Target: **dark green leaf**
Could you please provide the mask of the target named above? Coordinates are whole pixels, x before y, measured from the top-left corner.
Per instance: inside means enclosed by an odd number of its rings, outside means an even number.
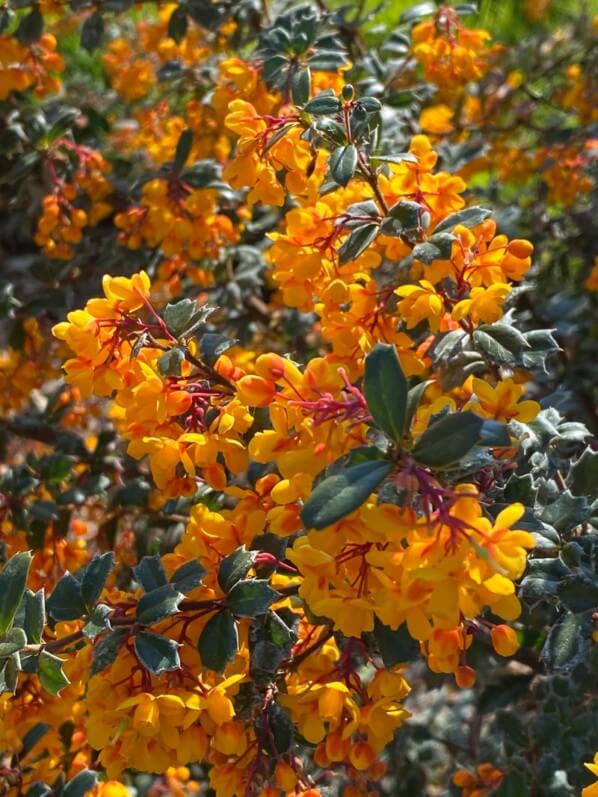
[[[389,216],[401,225],[399,226],[405,230],[411,230],[418,229],[421,224],[421,220],[423,209],[419,203],[408,200],[401,200],[389,209]]]
[[[99,641],[94,646],[92,656],[92,661],[90,673],[91,676],[104,670],[112,664],[116,659],[120,649],[129,635],[128,629],[122,628],[118,628],[101,637]]]
[[[591,644],[591,636],[592,626],[591,613],[581,614],[574,614],[566,613],[552,626],[542,652],[542,658],[549,672],[556,672],[569,673],[575,668],[577,664],[586,660]]]
[[[382,623],[376,617],[373,636],[385,666],[390,669],[401,663],[405,663],[413,661],[420,656],[420,647],[418,642],[411,637],[404,622],[397,630],[393,630]]]
[[[277,54],[265,60],[262,66],[262,75],[264,80],[271,86],[275,85],[280,78],[284,78],[284,76],[288,75],[289,59],[285,56],[281,54]]]
[[[376,238],[380,231],[380,226],[375,223],[368,223],[356,227],[342,244],[338,251],[339,263],[342,265],[349,261],[354,260],[362,254]]]
[[[396,443],[400,445],[404,431],[405,418],[407,402],[407,382],[403,373],[394,345],[390,344],[377,343],[365,358],[365,369],[363,390],[369,410],[375,423]]]
[[[244,578],[249,570],[252,566],[258,553],[257,551],[247,551],[243,545],[221,561],[217,577],[219,585],[224,593],[228,593],[233,586],[239,581]]]
[[[268,720],[271,733],[274,750],[272,751],[275,756],[279,756],[285,754],[291,747],[293,743],[294,733],[294,725],[288,714],[278,703],[271,701],[268,706]]]
[[[335,113],[340,111],[341,107],[341,104],[338,98],[331,92],[329,93],[321,93],[305,104],[304,111],[313,115],[326,115]]]
[[[362,225],[367,220],[375,221],[380,219],[380,213],[377,204],[372,200],[366,200],[361,202],[355,203],[348,206],[342,221],[343,228],[353,229]]]
[[[188,27],[188,21],[187,12],[184,6],[178,5],[170,16],[168,24],[168,36],[172,38],[178,45],[186,34]]]
[[[61,690],[67,686],[70,682],[64,673],[62,667],[64,660],[44,650],[39,654],[39,676],[42,687],[51,694],[55,695],[59,694]]]
[[[110,617],[112,611],[110,607],[104,604],[98,604],[89,617],[82,630],[85,636],[92,640],[99,634],[107,630],[111,630]]]
[[[582,573],[578,573],[567,578],[559,583],[557,591],[558,596],[561,601],[571,612],[576,613],[584,612],[590,610],[598,610],[598,578],[592,578]]]
[[[331,154],[329,160],[329,166],[331,175],[335,182],[342,186],[346,186],[354,175],[358,160],[358,152],[354,144],[337,147]]]
[[[455,226],[459,225],[467,227],[474,227],[478,225],[491,215],[491,211],[477,206],[473,206],[461,210],[449,215],[438,224],[434,229],[434,233],[447,232],[451,232]]]
[[[0,11],[0,34],[6,30],[10,24],[15,13],[10,9],[4,6]]]
[[[22,742],[22,748],[19,752],[20,759],[24,758],[28,754],[50,729],[50,725],[44,722],[37,722],[24,736]]]
[[[547,357],[553,352],[561,349],[551,333],[555,330],[533,330],[525,334],[525,339],[531,348],[523,351],[521,357],[523,366],[527,368],[540,368],[547,374],[546,363]]]
[[[567,478],[567,482],[570,487],[571,492],[576,496],[590,496],[592,499],[598,497],[598,451],[595,451],[588,447],[571,467]]]
[[[47,797],[54,793],[53,789],[44,783],[40,781],[36,781],[28,790],[25,797]]]
[[[311,73],[309,67],[303,67],[294,72],[291,81],[291,91],[293,103],[298,106],[303,106],[308,102],[311,91]]]
[[[180,172],[184,167],[190,155],[194,139],[194,134],[192,130],[188,128],[181,133],[177,143],[173,166],[175,171]],[[175,306],[191,302],[194,308],[194,302],[189,299],[184,299]],[[164,316],[170,329],[171,328],[165,312]],[[168,307],[173,307],[173,305],[168,305]]]
[[[541,520],[555,527],[561,533],[567,532],[587,519],[591,513],[591,508],[585,496],[573,496],[569,490],[566,490],[560,494],[558,498],[546,507],[541,514]]]
[[[437,259],[446,260],[450,258],[452,249],[452,244],[455,239],[454,236],[447,233],[442,233],[430,237],[427,241],[416,244],[412,251],[412,256],[416,259],[428,265]]]
[[[347,60],[345,55],[342,52],[318,49],[314,55],[309,58],[309,65],[312,70],[327,71],[336,72],[341,66],[345,65]]]
[[[559,557],[566,566],[571,569],[581,567],[584,556],[584,549],[579,543],[573,540],[565,544],[560,551]]]
[[[362,97],[357,101],[359,106],[366,110],[369,113],[377,113],[382,110],[382,106],[381,102],[377,98],[370,96],[365,96],[367,97]]]
[[[197,311],[197,306],[195,301],[189,298],[185,298],[174,303],[168,303],[163,313],[164,320],[170,332],[177,338],[181,336],[189,326]],[[177,148],[186,144],[186,142],[190,147],[189,138],[184,135],[192,131],[185,130],[181,135]]]
[[[296,632],[288,626],[280,616],[275,612],[270,612],[265,616],[264,631],[266,638],[278,647],[288,652],[292,644],[297,638]]]
[[[195,22],[199,25],[209,30],[214,31],[219,27],[223,20],[226,12],[224,6],[216,3],[211,0],[189,0],[188,5],[189,13]]]
[[[103,554],[94,556],[86,568],[85,573],[81,582],[81,594],[85,605],[88,611],[92,610],[100,596],[108,577],[115,565],[114,553],[110,551]]]
[[[198,650],[203,666],[218,673],[222,673],[227,663],[235,658],[238,648],[238,634],[236,621],[229,611],[225,610],[217,613],[208,621],[198,640]]]
[[[86,769],[79,773],[64,786],[60,797],[85,797],[96,785],[98,781],[98,774],[94,771]]]
[[[410,7],[406,11],[401,14],[400,21],[402,23],[418,21],[423,17],[431,15],[436,13],[438,9],[436,4],[430,1],[428,2],[422,2]]]
[[[24,596],[26,581],[31,561],[31,552],[19,552],[9,559],[0,575],[0,634],[3,634],[12,627],[13,620]]]
[[[146,506],[151,490],[151,486],[148,481],[141,477],[130,480],[112,496],[111,501],[112,505],[129,506]]]
[[[158,369],[163,376],[181,376],[181,366],[185,358],[185,354],[177,345],[177,347],[166,352],[158,359]]]
[[[507,502],[520,502],[525,505],[529,505],[533,504],[534,486],[533,477],[529,474],[521,475],[513,474],[509,479],[505,487],[504,496]]]
[[[5,662],[2,662],[3,667],[0,667],[0,695],[7,692],[15,694],[18,682],[18,678],[21,667],[20,654],[17,652],[11,655]]]
[[[67,479],[71,475],[72,469],[72,459],[66,456],[58,454],[50,457],[43,462],[43,476],[46,481],[52,483],[59,483]]]
[[[55,620],[72,620],[80,618],[86,612],[86,607],[83,600],[81,592],[81,584],[74,576],[67,571],[54,588],[52,593],[46,603],[46,609],[51,618]]]
[[[261,677],[265,673],[271,677],[275,674],[286,655],[284,650],[269,640],[260,639],[252,646],[251,655],[250,668],[251,672],[254,676]]]
[[[92,52],[98,48],[102,42],[104,34],[104,23],[102,15],[99,11],[95,11],[84,21],[81,32],[81,45],[87,52]]]
[[[484,420],[474,413],[466,411],[448,415],[431,425],[424,433],[412,451],[413,457],[419,462],[430,467],[441,468],[451,464],[459,460],[480,442]]]
[[[147,669],[155,675],[159,675],[163,672],[178,670],[180,667],[180,659],[178,651],[179,645],[173,640],[160,635],[142,631],[137,634],[134,639],[134,645],[136,654],[141,664]]]
[[[21,19],[15,33],[16,37],[20,43],[26,46],[40,39],[43,33],[44,27],[44,21],[40,9],[36,6],[34,9]]]
[[[365,502],[374,490],[389,476],[393,469],[393,464],[386,460],[376,460],[362,463],[348,468],[341,473],[327,478],[318,484],[304,505],[301,516],[306,528],[322,529],[336,522],[351,513]]]
[[[176,613],[179,604],[184,596],[171,584],[167,584],[142,596],[137,604],[136,613],[139,622],[143,625],[150,625],[159,621],[172,614]]]
[[[432,380],[426,380],[421,382],[408,390],[407,396],[405,416],[404,427],[405,432],[409,431],[413,419],[419,406],[424,393],[427,387],[432,384]]]
[[[495,793],[496,797],[531,797],[531,793],[529,785],[526,781],[525,776],[519,772],[508,772],[505,776],[498,789]]]
[[[213,366],[219,357],[236,344],[238,341],[234,339],[228,338],[218,333],[205,333],[200,336],[199,342],[201,355],[202,360],[209,366]]]
[[[24,616],[22,626],[26,633],[29,643],[38,644],[41,640],[44,626],[46,621],[45,608],[45,599],[43,588],[36,592],[26,589],[24,597]]]
[[[157,71],[157,77],[159,82],[163,82],[177,80],[181,79],[185,75],[186,71],[184,66],[179,60],[170,60],[165,62],[163,66]]]
[[[9,657],[13,654],[21,650],[27,643],[27,636],[25,632],[22,628],[14,627],[0,637],[0,659],[5,659]]]
[[[230,590],[227,597],[227,604],[234,617],[253,617],[265,613],[273,602],[281,595],[271,587],[266,579],[249,579],[238,581]]]
[[[152,556],[144,556],[138,565],[133,570],[136,581],[142,586],[145,592],[150,592],[167,584],[168,580],[167,576],[162,564],[160,555],[156,554]]]
[[[42,500],[36,500],[29,508],[30,514],[35,517],[48,522],[52,520],[59,520],[59,512],[56,504],[50,501]]]
[[[179,592],[188,593],[200,585],[207,572],[205,568],[196,560],[192,560],[182,565],[175,571],[170,580],[172,584]]]
[[[503,423],[493,420],[484,420],[481,430],[479,444],[483,446],[492,447],[507,447],[511,445],[511,440],[509,435],[507,426]]]

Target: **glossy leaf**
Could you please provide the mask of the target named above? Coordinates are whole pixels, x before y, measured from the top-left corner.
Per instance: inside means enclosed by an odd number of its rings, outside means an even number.
[[[52,695],[58,695],[70,682],[64,673],[62,667],[64,660],[44,650],[39,654],[39,676],[42,687]]]
[[[142,596],[138,602],[136,610],[137,619],[143,625],[149,625],[158,622],[166,617],[176,613],[179,604],[184,596],[171,584],[166,584]]]
[[[338,98],[332,93],[321,93],[309,101],[304,107],[304,111],[313,115],[324,115],[336,113],[341,110],[341,104]]]
[[[26,582],[32,557],[30,552],[20,552],[11,557],[0,574],[0,634],[4,634],[11,628],[13,621],[24,595]]]
[[[223,559],[220,564],[217,578],[220,586],[223,592],[228,593],[235,584],[242,579],[244,579],[247,573],[254,563],[257,556],[258,551],[246,551],[245,546],[241,546],[228,556]]]
[[[365,502],[374,490],[389,476],[393,469],[393,464],[387,460],[373,460],[347,468],[341,473],[325,479],[317,485],[307,500],[302,510],[301,517],[306,528],[322,529],[336,522],[351,513]]]
[[[84,603],[88,611],[92,610],[100,596],[108,577],[115,565],[114,553],[111,551],[103,554],[94,556],[85,569],[85,573],[81,582],[81,592]]]
[[[96,50],[100,45],[104,36],[104,21],[102,15],[99,11],[94,11],[84,22],[81,31],[81,46],[90,53]]]
[[[406,624],[402,624],[398,629],[393,630],[382,623],[376,618],[373,636],[385,666],[390,669],[400,664],[413,661],[420,656],[420,646],[418,642],[411,637],[407,629]]]
[[[26,633],[29,642],[36,644],[41,641],[43,631],[46,620],[44,590],[41,589],[34,593],[33,591],[26,589],[24,599],[24,616],[22,626]]]
[[[335,182],[342,186],[346,186],[354,175],[358,161],[358,153],[356,147],[352,144],[338,147],[331,153],[329,160],[329,166],[331,175]]]
[[[378,343],[366,357],[363,390],[369,410],[376,425],[382,429],[395,443],[400,444],[403,435],[407,402],[407,382],[404,375],[394,345]]]
[[[96,785],[98,781],[98,776],[97,772],[87,769],[80,772],[65,785],[61,793],[61,797],[85,797]]]
[[[168,583],[168,579],[162,564],[160,554],[150,556],[144,556],[134,570],[135,579],[143,588],[145,592],[149,592]]]
[[[46,602],[46,608],[50,617],[55,620],[72,620],[80,618],[86,611],[86,607],[81,594],[81,584],[72,574],[67,571],[57,584]]]
[[[279,597],[279,593],[269,585],[268,581],[263,579],[250,579],[238,581],[228,592],[227,604],[234,617],[253,617],[265,613],[273,602]]]
[[[103,636],[94,644],[90,674],[91,675],[101,672],[111,665],[115,661],[122,646],[129,635],[128,629],[122,628],[117,628]]]
[[[461,210],[447,216],[434,228],[434,233],[449,232],[453,230],[455,226],[459,225],[467,227],[474,227],[481,223],[487,218],[492,215],[490,210],[485,209],[478,206],[472,206]]]
[[[411,452],[413,456],[419,463],[435,468],[442,468],[460,460],[475,446],[479,444],[494,446],[508,445],[509,439],[504,432],[504,426],[499,424],[486,426],[484,419],[472,412],[465,411],[448,415],[428,427]]]
[[[198,643],[198,650],[203,666],[218,673],[222,673],[227,663],[235,658],[238,648],[238,634],[236,621],[231,613],[227,610],[222,610],[211,617],[200,635]]]
[[[191,591],[200,585],[207,572],[205,568],[196,560],[192,560],[180,566],[174,573],[171,578],[170,582],[179,592],[186,593]]]
[[[368,223],[356,227],[342,244],[338,251],[339,263],[342,265],[349,261],[354,260],[364,252],[376,238],[380,232],[380,225],[373,223]]]
[[[111,630],[110,617],[112,611],[110,607],[104,604],[98,604],[90,615],[82,629],[85,636],[92,639],[107,630]]]
[[[141,664],[156,676],[164,672],[180,669],[180,659],[178,651],[179,645],[173,640],[157,634],[142,631],[136,634],[134,640],[134,646],[136,654]]]
[[[27,643],[27,637],[25,631],[15,626],[0,637],[0,659],[4,659],[21,650]]]

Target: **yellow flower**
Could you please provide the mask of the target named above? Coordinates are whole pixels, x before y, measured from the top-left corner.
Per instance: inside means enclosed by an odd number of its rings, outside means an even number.
[[[510,378],[499,381],[494,388],[482,379],[473,378],[473,390],[478,400],[469,403],[465,406],[481,416],[507,422],[514,418],[523,423],[528,423],[534,419],[542,407],[536,402],[531,400],[519,401],[523,393],[523,386],[516,383]]]
[[[598,779],[596,783],[590,785],[586,787],[582,790],[581,797],[598,797]],[[598,753],[595,753],[594,759],[592,763],[585,763],[584,765],[597,779],[598,777]]]
[[[394,293],[403,298],[398,304],[399,313],[404,319],[409,330],[424,320],[427,320],[431,330],[435,332],[439,329],[440,321],[445,311],[443,300],[431,283],[426,280],[421,280],[418,285],[405,285],[396,289]]]
[[[460,301],[455,305],[452,311],[452,318],[457,322],[468,316],[474,324],[487,323],[492,323],[500,319],[503,315],[502,306],[511,289],[507,283],[496,283],[487,288],[475,287],[471,290],[470,297]]]

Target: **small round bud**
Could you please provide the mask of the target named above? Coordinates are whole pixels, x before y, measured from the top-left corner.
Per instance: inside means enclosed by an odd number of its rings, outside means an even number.
[[[345,84],[342,89],[341,96],[345,102],[349,102],[353,100],[354,96],[354,87],[350,84]]]

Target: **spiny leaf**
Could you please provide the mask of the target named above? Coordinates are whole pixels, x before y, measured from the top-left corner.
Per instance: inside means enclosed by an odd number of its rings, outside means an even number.
[[[222,673],[227,663],[235,658],[238,647],[238,634],[236,621],[231,613],[227,610],[223,610],[211,617],[201,634],[198,643],[198,650],[203,666],[218,673]]]

